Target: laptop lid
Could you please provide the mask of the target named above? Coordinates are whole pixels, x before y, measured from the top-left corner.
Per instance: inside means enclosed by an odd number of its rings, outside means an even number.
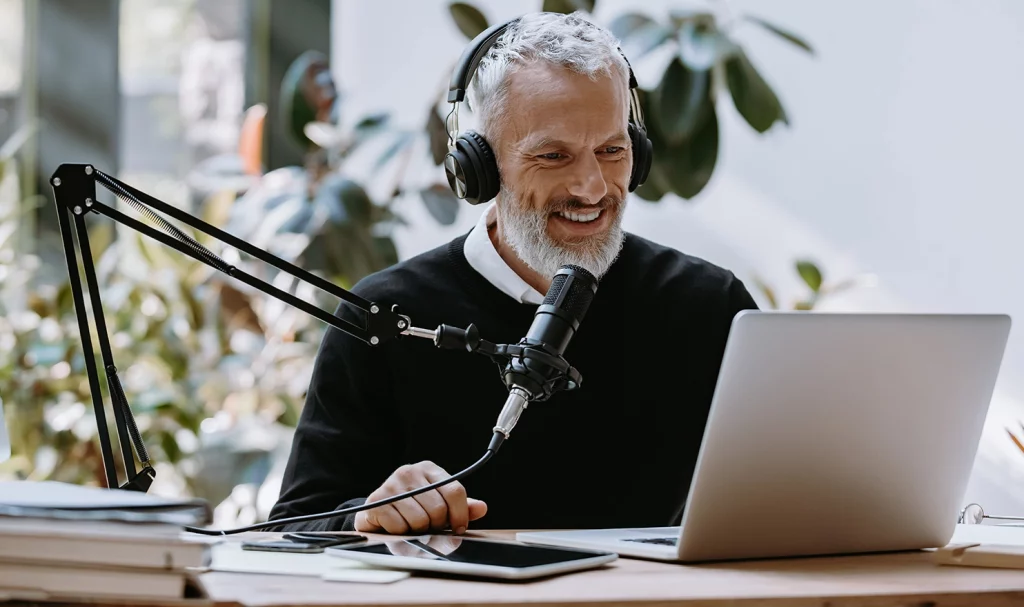
[[[686,505],[678,557],[689,561],[906,550],[945,545],[951,537],[976,454],[1010,328],[1008,315],[871,314],[743,311],[734,320]]]

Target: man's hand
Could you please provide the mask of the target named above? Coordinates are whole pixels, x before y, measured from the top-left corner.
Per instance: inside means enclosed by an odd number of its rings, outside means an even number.
[[[437,551],[444,555],[449,555],[461,546],[462,538],[449,535],[432,535],[424,542],[422,538],[416,538],[401,540],[386,541],[384,542],[389,551],[396,556],[404,556],[423,557],[424,551],[416,545],[424,545]]]
[[[468,498],[464,487],[456,481],[433,490],[383,506],[362,511],[356,514],[355,529],[361,532],[385,532],[393,534],[412,534],[430,531],[441,531],[447,527],[457,534],[464,533],[470,521],[476,520],[486,515],[487,507],[483,501]],[[424,461],[416,464],[401,466],[382,485],[368,496],[367,504],[446,479],[451,475],[432,462]]]

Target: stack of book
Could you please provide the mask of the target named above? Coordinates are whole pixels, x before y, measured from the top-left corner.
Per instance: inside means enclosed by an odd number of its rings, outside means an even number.
[[[182,526],[208,524],[211,512],[207,504],[200,500],[170,500],[135,492],[76,486],[60,482],[0,482],[0,600],[51,600],[65,598],[116,599],[134,601],[201,597],[205,594],[195,575],[195,569],[206,567],[210,561],[210,544],[199,537],[189,539]]]

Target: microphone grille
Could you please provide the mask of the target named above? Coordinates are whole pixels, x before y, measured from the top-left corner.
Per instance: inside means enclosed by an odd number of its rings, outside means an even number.
[[[578,266],[568,264],[562,266],[554,276],[550,287],[542,305],[551,305],[565,312],[578,322],[583,318],[596,293],[597,279],[587,270]]]

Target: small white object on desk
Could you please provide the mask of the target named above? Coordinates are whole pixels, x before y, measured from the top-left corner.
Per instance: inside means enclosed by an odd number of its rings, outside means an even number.
[[[952,538],[948,544],[994,544],[1024,547],[1024,526],[1013,524],[957,524]]]
[[[11,454],[11,445],[8,431],[6,426],[5,419],[3,412],[3,399],[0,395],[0,463],[4,462],[10,458]]]
[[[1017,525],[958,524],[952,539],[947,546],[934,550],[933,561],[941,565],[950,565],[1010,569],[1024,569],[1024,527]]]
[[[308,554],[243,550],[239,541],[228,541],[213,546],[210,570],[224,572],[317,577],[330,581],[342,581],[368,583],[391,583],[409,576],[408,572],[379,569],[357,561],[337,557],[327,553],[316,553]]]
[[[410,576],[410,572],[406,571],[364,568],[349,568],[347,569],[336,569],[329,572],[320,577],[325,581],[340,582],[371,583],[392,583],[406,578]]]

